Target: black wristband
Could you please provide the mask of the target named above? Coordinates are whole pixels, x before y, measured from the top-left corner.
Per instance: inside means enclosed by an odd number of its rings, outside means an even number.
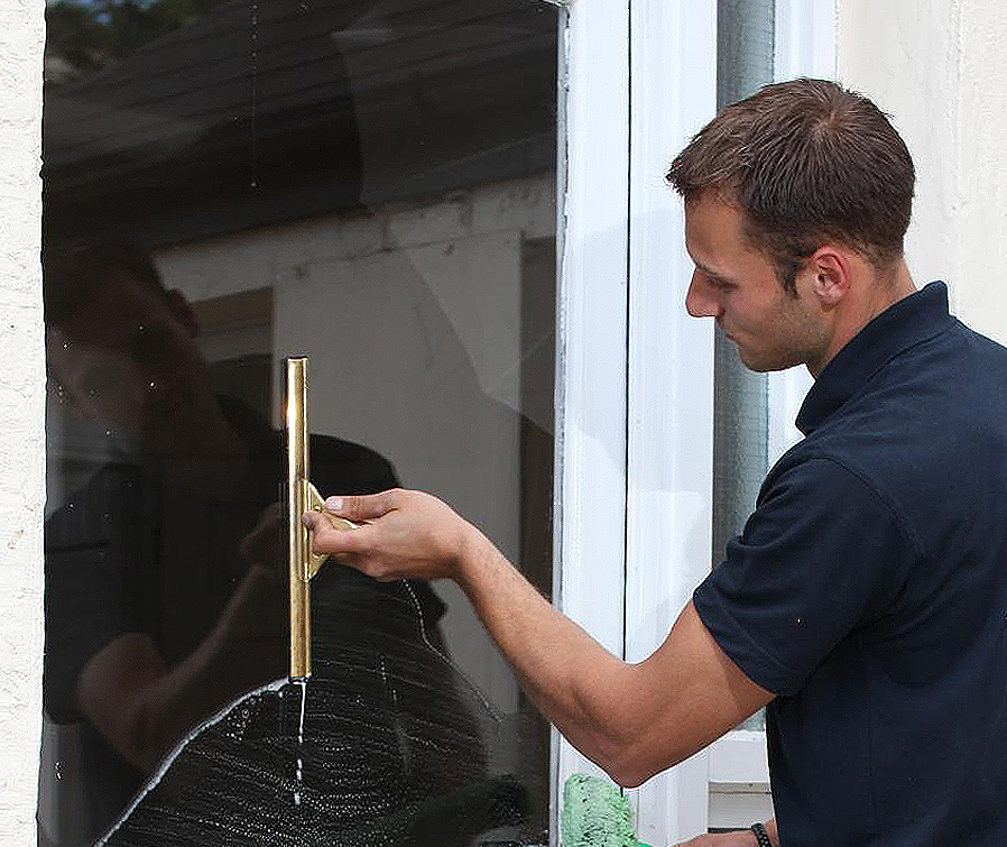
[[[758,847],[772,847],[772,843],[763,824],[758,822],[751,825],[751,829],[757,838]]]

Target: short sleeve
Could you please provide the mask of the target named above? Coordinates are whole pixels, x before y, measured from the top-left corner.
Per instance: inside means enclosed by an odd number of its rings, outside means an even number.
[[[817,458],[794,465],[771,480],[742,533],[728,544],[725,559],[695,591],[693,601],[698,614],[721,648],[750,679],[776,695],[794,695],[841,640],[861,626],[885,613],[917,556],[916,548],[893,507],[860,477],[831,459]]]

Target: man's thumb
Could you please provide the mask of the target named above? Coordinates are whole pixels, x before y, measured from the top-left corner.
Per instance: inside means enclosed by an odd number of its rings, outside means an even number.
[[[371,495],[354,495],[330,496],[325,501],[325,508],[328,512],[355,522],[366,521],[381,517],[395,508],[398,494],[398,490],[391,490]]]

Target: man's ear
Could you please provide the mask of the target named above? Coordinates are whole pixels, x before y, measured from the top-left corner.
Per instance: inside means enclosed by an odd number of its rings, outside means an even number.
[[[824,308],[831,309],[838,305],[849,290],[851,282],[851,268],[849,258],[842,250],[827,244],[819,248],[811,257],[805,267],[805,273],[809,276],[810,290],[819,300]]]
[[[195,313],[185,296],[178,289],[167,290],[167,295],[169,308],[175,318],[184,326],[190,337],[195,338],[199,333],[199,327]]]

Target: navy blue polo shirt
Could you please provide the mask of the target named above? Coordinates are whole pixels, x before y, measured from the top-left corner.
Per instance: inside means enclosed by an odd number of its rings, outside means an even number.
[[[786,453],[769,473],[744,532],[728,545],[726,557],[694,593],[695,608],[717,642],[749,678],[777,695],[766,710],[772,794],[782,847],[891,847],[1007,847],[1007,350],[949,316],[945,284],[932,283],[877,316],[827,364],[806,398],[796,423],[807,437]]]

